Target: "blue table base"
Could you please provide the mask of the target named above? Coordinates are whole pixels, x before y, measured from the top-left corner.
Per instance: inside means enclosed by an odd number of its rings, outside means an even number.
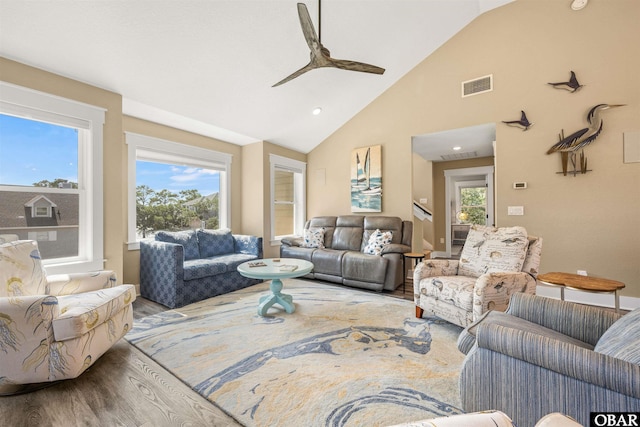
[[[260,303],[258,307],[258,315],[265,316],[269,308],[276,304],[277,304],[283,307],[287,313],[292,313],[295,311],[295,307],[293,303],[293,299],[291,295],[283,294],[281,292],[283,285],[282,281],[276,278],[271,280],[270,286],[271,294],[260,298]]]

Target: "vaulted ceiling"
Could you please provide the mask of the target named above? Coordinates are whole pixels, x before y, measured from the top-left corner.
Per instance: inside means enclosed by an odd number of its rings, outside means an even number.
[[[321,10],[321,38],[332,57],[370,63],[387,69],[382,76],[328,68],[313,70],[279,87],[273,85],[309,62],[309,49],[302,34],[295,0],[133,0],[121,1],[77,0],[0,0],[0,55],[33,66],[121,94],[124,113],[242,145],[264,140],[305,153],[310,151],[480,14],[514,0],[323,0]],[[318,1],[306,1],[309,13],[318,31]],[[322,107],[322,114],[312,115],[312,109]]]

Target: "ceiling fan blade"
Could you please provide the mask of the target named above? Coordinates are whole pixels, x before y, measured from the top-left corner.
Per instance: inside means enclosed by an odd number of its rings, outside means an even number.
[[[298,3],[297,5],[299,18],[303,33],[306,41],[309,47],[312,51],[316,52],[320,49],[321,45],[318,37],[309,14],[307,7],[304,3]]]
[[[302,30],[306,41],[310,49],[311,60],[308,64],[271,87],[276,87],[285,83],[313,69],[324,67],[332,67],[347,70],[383,75],[385,69],[373,65],[355,61],[336,59],[331,58],[329,50],[322,45],[313,25],[312,21],[305,3],[297,3],[298,14]]]
[[[385,71],[385,69],[380,67],[365,63],[347,60],[336,59],[330,58],[325,58],[328,59],[332,66],[341,69],[369,73],[382,75]]]
[[[273,87],[275,87],[283,84],[317,67],[316,67],[312,65],[314,64],[310,63],[303,67],[272,86]]]

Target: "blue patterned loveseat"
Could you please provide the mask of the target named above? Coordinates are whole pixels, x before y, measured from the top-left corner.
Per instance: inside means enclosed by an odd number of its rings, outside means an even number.
[[[181,307],[188,304],[260,283],[260,280],[246,278],[237,273],[237,266],[246,261],[263,258],[262,237],[232,234],[229,229],[221,230],[192,230],[176,232],[158,232],[153,240],[140,241],[140,290],[141,296],[171,308]]]

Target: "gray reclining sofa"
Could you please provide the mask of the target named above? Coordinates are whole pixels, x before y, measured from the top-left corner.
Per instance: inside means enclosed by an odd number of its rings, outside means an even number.
[[[315,217],[305,223],[305,230],[323,230],[324,238],[320,247],[305,247],[304,237],[284,238],[280,250],[280,257],[304,259],[314,264],[314,270],[307,277],[375,291],[394,290],[404,281],[403,253],[411,252],[411,245],[413,224],[398,217],[380,216],[347,215],[343,216],[325,216]],[[380,255],[373,255],[364,252],[372,235],[378,231],[383,232],[391,232],[391,243],[383,245]]]

